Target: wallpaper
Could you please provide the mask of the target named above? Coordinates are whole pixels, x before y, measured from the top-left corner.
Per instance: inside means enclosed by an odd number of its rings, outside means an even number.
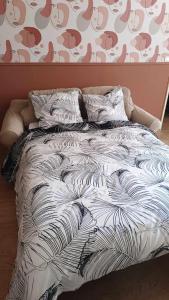
[[[164,62],[169,61],[169,0],[165,1],[161,0],[23,0],[0,0],[0,62],[70,62],[132,62]]]

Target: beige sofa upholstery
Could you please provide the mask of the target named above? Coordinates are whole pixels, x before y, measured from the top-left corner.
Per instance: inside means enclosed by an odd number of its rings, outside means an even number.
[[[24,126],[23,119],[20,114],[20,111],[27,105],[28,101],[27,99],[14,99],[16,100],[12,100],[10,106],[7,111],[3,120],[3,121],[0,133],[0,144],[8,148],[14,143],[23,132],[24,130]]]
[[[162,126],[161,121],[152,115],[136,105],[134,105],[134,110],[132,112],[131,117],[131,121],[134,122],[142,124],[149,128],[153,131],[156,132],[160,130]]]
[[[30,111],[30,100],[26,99],[16,99],[11,101],[11,103],[5,115],[2,125],[0,133],[0,144],[8,148],[15,142],[16,142],[19,136],[23,133],[25,125],[28,125],[30,121],[32,122],[36,120],[34,113],[32,109]],[[125,108],[128,119],[134,122],[142,124],[146,126],[155,132],[161,129],[161,124],[160,120],[150,114],[134,104],[131,97],[130,90],[124,87],[123,88]],[[88,87],[82,89],[82,93],[85,94],[89,93],[92,94],[104,94],[114,88],[113,86],[104,86],[100,87]]]

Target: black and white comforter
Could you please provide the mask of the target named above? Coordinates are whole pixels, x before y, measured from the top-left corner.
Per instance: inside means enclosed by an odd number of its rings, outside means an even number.
[[[54,127],[47,130],[38,129],[26,132],[14,147],[7,158],[2,171],[4,176],[10,181],[15,180],[17,212],[19,231],[16,264],[7,300],[42,300],[57,299],[58,295],[65,291],[77,289],[85,282],[98,278],[112,271],[121,269],[168,252],[169,248],[169,147],[160,142],[149,130],[140,125],[123,122],[109,122],[102,125],[97,125],[93,123]]]

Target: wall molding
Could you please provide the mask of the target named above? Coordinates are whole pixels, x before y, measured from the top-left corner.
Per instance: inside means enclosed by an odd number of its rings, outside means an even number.
[[[59,62],[53,63],[46,63],[32,62],[30,63],[0,63],[0,68],[4,66],[44,66],[42,67],[47,66],[61,66],[65,67],[70,66],[81,66],[79,67],[85,66],[89,67],[96,66],[100,67],[101,66],[110,66],[114,67],[118,66],[121,67],[125,66],[132,67],[139,66],[137,67],[154,66],[169,66],[169,62],[149,63],[151,62],[141,63],[57,63]]]

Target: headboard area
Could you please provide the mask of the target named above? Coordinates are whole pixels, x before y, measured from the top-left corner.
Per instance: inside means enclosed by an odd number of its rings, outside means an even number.
[[[103,64],[99,64],[89,63],[91,64],[71,63],[67,64],[63,63],[49,63],[19,63],[7,64],[3,63],[0,66],[0,122],[1,122],[5,111],[9,105],[11,99],[21,99],[26,98],[29,91],[33,89],[44,89],[64,87],[77,87],[81,88],[86,86],[111,85],[120,85],[127,86],[131,91],[133,101],[138,105],[160,119],[162,119],[164,109],[169,77],[169,63],[139,63],[113,64],[109,63]]]

